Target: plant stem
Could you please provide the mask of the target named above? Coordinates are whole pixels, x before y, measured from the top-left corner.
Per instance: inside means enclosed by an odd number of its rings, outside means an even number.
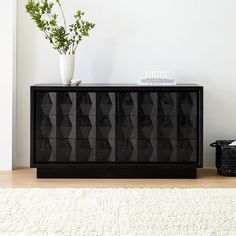
[[[56,50],[59,50],[57,51],[61,54],[63,54],[60,49],[56,49],[56,46],[52,40],[51,42],[52,44]],[[44,29],[43,31],[44,33],[47,38],[49,39],[49,37],[46,31]]]
[[[60,2],[56,1],[60,9],[62,15],[64,26],[65,32],[67,35],[67,28],[65,16],[61,5]],[[66,52],[68,51],[64,51],[64,54],[68,53]]]
[[[71,50],[73,54],[74,52],[74,42],[71,46]]]
[[[47,15],[50,21],[52,18],[52,14],[51,13],[47,13]],[[49,37],[46,31],[45,30],[43,31],[46,37],[49,38]],[[63,54],[61,50],[59,49],[55,49],[61,54]],[[54,48],[56,48],[56,45],[52,42],[54,41],[50,42],[53,44]]]
[[[67,34],[67,29],[65,16],[62,8],[60,3],[58,2],[57,2],[61,12],[63,19],[65,31]]]
[[[73,48],[73,52],[74,54],[77,49],[78,45],[77,43],[74,49]]]

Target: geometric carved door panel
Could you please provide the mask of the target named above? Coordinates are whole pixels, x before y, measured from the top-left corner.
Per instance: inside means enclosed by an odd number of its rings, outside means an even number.
[[[138,163],[193,163],[198,162],[199,135],[198,130],[198,115],[199,111],[198,102],[198,96],[197,92],[187,92],[150,91],[145,92],[133,91],[100,92],[86,91],[63,91],[57,92],[37,91],[35,98],[35,159],[36,163]]]

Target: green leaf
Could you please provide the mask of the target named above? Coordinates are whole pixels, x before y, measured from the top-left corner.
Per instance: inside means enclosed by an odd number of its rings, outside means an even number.
[[[77,46],[83,37],[89,37],[89,31],[95,27],[95,24],[88,22],[83,20],[84,12],[77,10],[74,16],[75,22],[69,25],[68,33],[64,26],[58,25],[58,15],[53,12],[54,4],[51,0],[28,0],[25,6],[27,12],[31,17],[31,18],[35,23],[38,28],[45,34],[45,38],[52,44],[53,48],[59,51],[59,53],[66,53],[68,52],[75,53]],[[61,7],[61,0],[55,0],[56,3]]]

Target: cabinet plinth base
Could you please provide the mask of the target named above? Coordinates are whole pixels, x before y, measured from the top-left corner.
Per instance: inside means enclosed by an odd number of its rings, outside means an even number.
[[[131,165],[117,166],[108,166],[110,167],[95,165],[91,166],[87,165],[86,166],[66,167],[37,168],[37,178],[196,178],[197,175],[196,168],[176,168],[160,167],[149,165],[150,166],[140,165],[135,165]]]

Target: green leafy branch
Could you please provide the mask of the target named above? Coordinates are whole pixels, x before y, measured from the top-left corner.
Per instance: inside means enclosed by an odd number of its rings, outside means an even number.
[[[77,10],[74,16],[75,22],[69,25],[68,30],[65,17],[61,4],[61,0],[55,0],[55,2],[48,0],[28,0],[26,6],[26,10],[29,14],[34,22],[35,22],[37,27],[44,33],[45,37],[60,54],[75,54],[79,43],[81,42],[83,38],[89,36],[89,31],[95,27],[95,24],[83,20],[84,12]],[[63,21],[63,26],[59,25],[58,20],[58,15],[52,11],[56,4],[59,7]]]

